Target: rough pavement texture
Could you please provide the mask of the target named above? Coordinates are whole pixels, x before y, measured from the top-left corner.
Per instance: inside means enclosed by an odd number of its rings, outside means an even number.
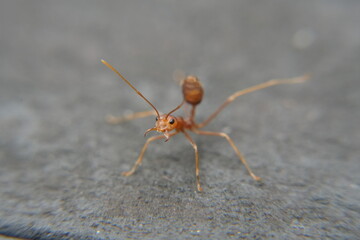
[[[240,239],[247,238],[298,239],[306,237],[317,239],[360,239],[360,132],[359,128],[360,110],[360,1],[288,1],[284,0],[206,1],[78,1],[1,1],[0,9],[0,234],[16,237],[42,239],[119,239],[127,237],[137,239]],[[223,138],[194,136],[200,151],[203,193],[196,193],[193,150],[183,136],[177,136],[166,143],[160,141],[150,145],[141,168],[135,175],[127,178],[119,174],[132,166],[144,141],[143,132],[154,124],[154,118],[141,119],[116,126],[106,125],[104,115],[148,110],[147,104],[100,62],[101,57],[113,64],[163,112],[169,111],[181,101],[180,89],[172,79],[173,72],[178,69],[199,76],[205,87],[205,99],[198,109],[198,119],[204,119],[229,95],[235,91],[273,78],[297,76],[307,72],[312,73],[312,80],[304,84],[280,86],[244,96],[234,102],[206,129],[228,132],[247,158],[255,173],[263,178],[262,184],[253,181]]]

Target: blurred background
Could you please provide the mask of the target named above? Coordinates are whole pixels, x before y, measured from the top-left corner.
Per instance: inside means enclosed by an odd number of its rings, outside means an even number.
[[[360,113],[360,56],[360,1],[288,1],[284,0],[166,1],[27,1],[15,0],[0,2],[0,234],[17,237],[43,239],[86,238],[91,239],[148,238],[263,238],[292,239],[301,237],[347,239],[359,237],[360,201],[359,153],[360,135],[358,128]],[[201,176],[205,193],[195,193],[193,150],[181,135],[167,142],[154,143],[145,154],[144,164],[134,176],[125,179],[119,174],[132,166],[144,142],[143,132],[155,124],[151,117],[113,126],[107,125],[104,119],[107,114],[121,115],[125,113],[148,110],[147,104],[100,62],[102,58],[112,64],[146,96],[162,113],[173,109],[182,99],[180,88],[172,75],[178,70],[198,76],[205,86],[205,97],[198,109],[198,120],[204,119],[233,92],[274,78],[285,78],[310,73],[312,77],[308,83],[276,87],[242,97],[230,105],[206,130],[229,132],[255,172],[265,180],[262,184],[254,183],[223,138],[194,137],[199,144],[201,163]]]

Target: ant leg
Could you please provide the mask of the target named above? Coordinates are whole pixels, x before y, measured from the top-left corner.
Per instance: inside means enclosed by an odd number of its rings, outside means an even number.
[[[157,135],[159,136],[154,136],[147,139],[143,147],[137,160],[132,168],[128,171],[122,173],[123,176],[128,176],[132,175],[141,164],[143,159],[144,154],[150,142],[160,139],[165,138],[165,136],[163,135]],[[170,138],[179,132],[174,132],[169,135]]]
[[[246,160],[242,154],[235,145],[233,141],[226,133],[220,132],[216,132],[202,131],[195,129],[193,131],[198,134],[203,135],[217,136],[224,137],[229,143],[233,149],[240,160],[244,165],[251,176],[254,180],[259,181],[261,180],[261,178],[255,175],[250,168]]]
[[[226,106],[232,102],[238,97],[242,95],[272,86],[284,84],[290,84],[301,83],[309,79],[310,75],[306,74],[305,75],[298,77],[286,79],[273,79],[269,81],[250,87],[236,92],[228,97],[226,101],[211,115],[206,120],[201,123],[197,125],[197,128],[201,128],[205,126],[221,112]]]
[[[198,149],[196,144],[188,133],[184,131],[181,132],[183,132],[185,136],[191,144],[194,149],[195,153],[195,168],[196,178],[197,188],[199,192],[203,191],[203,190],[200,184],[199,166],[199,162]]]
[[[112,115],[107,115],[106,118],[106,122],[113,125],[121,123],[125,121],[129,121],[134,119],[147,117],[152,115],[156,116],[156,112],[153,110],[148,111],[138,112],[134,113],[125,115],[120,117],[116,117]]]

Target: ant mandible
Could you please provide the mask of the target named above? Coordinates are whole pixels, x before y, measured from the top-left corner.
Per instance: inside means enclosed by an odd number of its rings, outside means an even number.
[[[130,120],[144,117],[152,115],[156,115],[155,127],[148,129],[144,134],[144,136],[151,131],[156,131],[164,134],[148,138],[142,149],[138,158],[133,167],[128,171],[121,173],[125,176],[131,176],[142,162],[144,154],[150,142],[156,140],[165,138],[165,142],[178,133],[183,133],[192,146],[195,152],[195,167],[197,190],[201,192],[203,190],[200,183],[199,164],[198,147],[187,131],[191,131],[197,134],[212,136],[217,136],[225,138],[233,149],[240,160],[242,162],[253,179],[257,181],[261,180],[261,178],[255,175],[249,166],[243,155],[235,145],[233,140],[225,132],[213,132],[199,130],[209,124],[224,108],[238,97],[245,94],[276,85],[300,83],[306,81],[309,77],[309,75],[305,75],[298,77],[286,79],[275,79],[244,89],[236,92],[228,97],[226,101],[212,114],[207,119],[201,123],[196,123],[195,119],[195,114],[196,106],[201,102],[204,92],[202,85],[196,76],[186,76],[182,82],[183,102],[167,114],[160,114],[153,104],[147,99],[124,77],[112,66],[104,60],[100,61],[112,70],[123,80],[140,96],[155,110],[135,113],[121,117],[108,116],[107,121],[112,124],[116,124],[126,120]],[[173,116],[172,114],[184,105],[186,102],[191,108],[190,112],[187,117]]]

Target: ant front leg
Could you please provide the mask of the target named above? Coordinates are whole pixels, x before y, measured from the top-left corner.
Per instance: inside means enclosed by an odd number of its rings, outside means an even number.
[[[143,159],[144,154],[150,142],[160,139],[165,138],[165,136],[163,135],[157,135],[159,136],[155,136],[148,138],[142,149],[138,158],[133,167],[128,171],[122,173],[123,176],[128,176],[132,175],[141,164]],[[177,134],[179,132],[174,132],[169,135],[169,138]]]
[[[186,131],[182,131],[186,137],[193,147],[195,152],[195,170],[196,176],[197,188],[199,192],[203,191],[203,190],[200,184],[199,164],[199,162],[198,149],[196,144],[191,137]]]
[[[106,121],[107,123],[115,125],[121,123],[125,121],[128,121],[133,120],[138,118],[142,118],[154,115],[155,116],[156,116],[156,112],[153,110],[149,110],[151,111],[146,111],[138,112],[130,114],[125,115],[120,117],[116,117],[112,115],[107,115],[106,117]]]
[[[244,165],[251,176],[254,180],[259,181],[261,180],[261,178],[255,175],[249,166],[246,160],[242,154],[239,150],[235,145],[233,141],[226,133],[220,132],[216,132],[202,131],[195,129],[193,129],[194,132],[201,135],[219,136],[225,138],[229,143],[233,149],[240,160]]]

